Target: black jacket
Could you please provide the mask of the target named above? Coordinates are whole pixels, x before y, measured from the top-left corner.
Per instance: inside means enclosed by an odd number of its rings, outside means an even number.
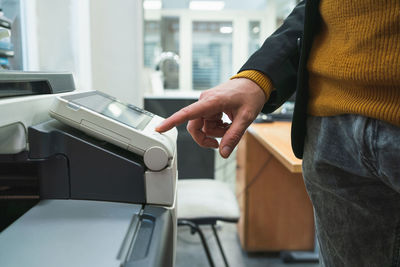
[[[303,154],[304,140],[306,133],[307,104],[308,96],[308,84],[307,61],[311,48],[314,35],[320,22],[320,15],[318,10],[319,4],[319,0],[309,0],[300,2],[286,19],[281,27],[279,28],[267,39],[259,50],[255,52],[243,66],[239,72],[245,70],[256,70],[262,72],[270,78],[275,88],[266,104],[264,106],[262,111],[265,113],[271,113],[284,103],[296,90],[296,99],[292,125],[292,146],[295,156],[301,159]]]

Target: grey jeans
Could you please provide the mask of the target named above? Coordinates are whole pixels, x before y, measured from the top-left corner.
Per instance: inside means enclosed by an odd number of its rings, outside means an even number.
[[[309,117],[307,123],[307,134],[303,162],[303,171],[306,187],[314,207],[317,236],[320,248],[320,261],[322,266],[347,266],[351,267],[364,266],[400,266],[400,128],[381,121],[355,115],[341,115],[332,117]]]

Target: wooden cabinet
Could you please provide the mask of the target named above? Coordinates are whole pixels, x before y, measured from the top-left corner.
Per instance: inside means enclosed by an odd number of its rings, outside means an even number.
[[[275,122],[273,123],[252,125],[246,133],[239,144],[237,156],[237,177],[236,192],[241,212],[241,217],[238,224],[238,231],[241,244],[244,250],[249,251],[310,250],[314,249],[314,226],[312,205],[306,192],[301,172],[301,161],[293,155],[290,144],[290,123],[284,122]]]

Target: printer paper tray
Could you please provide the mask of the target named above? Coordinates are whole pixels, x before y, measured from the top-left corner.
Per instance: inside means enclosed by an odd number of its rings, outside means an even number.
[[[150,259],[146,256],[152,255],[150,241],[140,241],[140,237],[131,236],[131,240],[126,241],[130,229],[139,229],[137,232],[142,235],[149,231],[149,227],[140,230],[138,226],[141,220],[137,219],[144,210],[142,205],[121,203],[78,200],[43,200],[0,234],[0,266],[22,266],[39,267],[56,266],[60,267],[67,266],[97,266],[118,267],[122,265],[130,266],[129,262],[124,265],[125,261],[157,262],[157,259]],[[131,251],[124,256],[121,252],[125,243],[130,244]],[[147,247],[147,251],[140,250],[141,246],[140,242]],[[149,224],[152,219],[145,220],[144,227]],[[143,266],[140,263],[134,266]],[[131,249],[138,250],[137,253]],[[159,251],[154,253],[160,255]],[[152,228],[151,232],[156,231]]]

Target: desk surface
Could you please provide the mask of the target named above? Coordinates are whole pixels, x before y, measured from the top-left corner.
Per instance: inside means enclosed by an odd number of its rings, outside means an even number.
[[[294,173],[301,173],[302,171],[301,165],[302,163],[301,159],[296,158],[292,151],[291,144],[291,122],[274,122],[272,123],[268,123],[252,124],[247,131],[251,134],[267,149],[289,170]]]

